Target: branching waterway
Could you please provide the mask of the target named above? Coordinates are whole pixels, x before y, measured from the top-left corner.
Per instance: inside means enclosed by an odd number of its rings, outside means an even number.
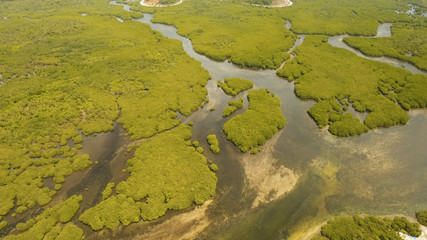
[[[208,149],[205,137],[209,134],[217,134],[220,144],[221,152],[217,155],[205,150],[207,158],[218,165],[219,169],[217,175],[219,179],[216,196],[210,201],[201,206],[196,206],[184,211],[169,211],[164,217],[152,222],[142,222],[112,231],[104,231],[93,234],[89,234],[88,238],[141,239],[185,239],[189,238],[208,239],[305,239],[310,232],[316,232],[318,226],[332,216],[341,214],[412,215],[416,210],[427,209],[427,171],[425,142],[427,142],[427,110],[413,110],[409,112],[410,119],[407,125],[375,130],[357,137],[339,138],[331,135],[327,130],[318,128],[306,112],[315,102],[299,100],[294,93],[294,84],[277,76],[275,70],[253,70],[240,68],[228,62],[216,62],[195,52],[190,40],[179,35],[173,26],[152,23],[153,14],[144,14],[144,18],[134,20],[145,24],[169,38],[180,40],[187,54],[199,61],[212,77],[206,86],[210,102],[203,108],[188,117],[179,116],[185,122],[193,121],[193,140],[198,140],[203,148]],[[262,153],[255,155],[243,154],[231,143],[227,140],[221,129],[224,123],[229,120],[221,115],[229,99],[246,98],[247,92],[234,97],[228,96],[216,85],[216,81],[231,77],[238,77],[247,79],[255,83],[256,88],[268,88],[281,99],[283,112],[287,120],[287,125],[262,147]],[[112,171],[111,179],[118,179],[114,173],[121,174],[122,164],[118,164]],[[330,43],[334,45],[341,37],[330,37]],[[248,107],[245,99],[245,107],[235,114],[242,113]],[[123,5],[128,11],[130,6]],[[406,64],[405,69],[412,71]],[[304,41],[301,37],[298,44]],[[216,110],[210,111],[213,106]]]

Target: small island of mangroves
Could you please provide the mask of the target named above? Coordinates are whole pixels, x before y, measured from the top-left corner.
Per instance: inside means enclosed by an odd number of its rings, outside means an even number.
[[[151,3],[162,7],[150,7],[137,1],[82,0],[72,1],[8,0],[0,3],[0,237],[7,239],[357,239],[401,239],[402,234],[418,237],[426,234],[427,212],[426,160],[427,112],[426,33],[427,4],[422,0],[294,0],[291,5],[274,0],[162,0]],[[340,35],[345,48],[331,46],[330,38]],[[383,24],[390,26],[390,33],[383,37],[376,32]]]

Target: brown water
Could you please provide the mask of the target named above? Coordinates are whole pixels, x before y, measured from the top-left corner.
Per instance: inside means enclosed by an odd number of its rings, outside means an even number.
[[[305,239],[307,233],[333,215],[362,213],[384,215],[402,214],[411,216],[416,210],[427,209],[427,147],[427,111],[419,110],[409,111],[410,121],[405,125],[372,131],[359,137],[345,138],[334,137],[324,129],[319,129],[306,112],[315,103],[311,101],[301,101],[295,96],[293,84],[277,76],[274,70],[251,70],[239,68],[228,62],[216,62],[194,52],[191,41],[178,35],[174,27],[151,23],[153,15],[145,13],[144,18],[135,20],[147,24],[167,37],[182,41],[184,50],[191,56],[201,62],[202,67],[209,71],[213,80],[208,82],[207,86],[210,102],[203,108],[188,117],[179,116],[185,122],[194,121],[193,140],[199,141],[208,159],[219,166],[217,192],[213,200],[199,207],[194,206],[184,211],[168,211],[166,216],[151,222],[142,222],[112,231],[106,230],[95,233],[76,219],[72,220],[85,230],[86,239],[185,239],[190,238],[207,239]],[[244,107],[235,114],[243,113],[247,107],[246,92],[231,98],[216,86],[216,81],[226,78],[239,77],[253,81],[256,88],[268,88],[281,99],[283,112],[287,120],[287,126],[263,147],[261,154],[251,157],[247,154],[243,154],[227,140],[221,128],[229,118],[223,118],[222,113],[230,99],[245,98]],[[132,153],[126,154],[129,141],[120,125],[115,124],[115,131],[85,138],[82,153],[89,153],[94,164],[88,170],[71,175],[57,196],[62,197],[83,193],[84,199],[78,214],[101,201],[101,193],[108,182],[119,182],[129,177],[121,172]],[[278,172],[297,176],[297,186],[289,186],[292,191],[276,199],[275,193],[291,184],[273,186],[271,194],[273,200],[254,207],[254,202],[263,188],[254,187],[258,181],[261,186],[263,179],[276,176]],[[222,152],[215,154],[209,152],[205,137],[210,134],[217,134]],[[266,175],[259,178],[247,178],[248,166],[254,167],[252,174],[258,171]],[[262,165],[249,163],[263,160]],[[210,107],[215,107],[216,111],[210,111]],[[265,167],[272,170],[265,173]],[[300,38],[299,45],[305,38]]]

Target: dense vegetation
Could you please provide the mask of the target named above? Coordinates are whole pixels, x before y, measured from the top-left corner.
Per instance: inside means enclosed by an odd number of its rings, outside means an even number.
[[[196,51],[213,59],[220,60],[230,59],[234,63],[249,67],[277,68],[289,55],[286,51],[291,47],[297,37],[283,28],[286,19],[292,22],[291,30],[295,33],[337,35],[347,33],[353,35],[375,35],[377,30],[378,22],[404,22],[423,21],[422,17],[396,13],[395,11],[405,11],[409,8],[408,3],[415,3],[414,0],[391,1],[387,0],[365,0],[361,1],[345,0],[297,0],[291,7],[275,9],[256,7],[249,4],[241,4],[250,2],[254,3],[269,4],[271,0],[233,0],[211,1],[187,0],[178,6],[171,8],[156,9],[155,21],[174,25],[178,28],[178,32],[182,35],[190,38]],[[150,12],[155,10],[140,7],[136,2],[134,8]],[[424,6],[422,0],[416,1],[418,6]]]
[[[427,40],[427,25],[424,21],[423,23],[397,23],[392,25],[392,37],[376,38],[368,38],[352,37],[344,38],[343,41],[349,45],[359,50],[365,54],[371,56],[379,57],[380,56],[386,56],[396,58],[413,63],[419,68],[422,69],[427,70]]]
[[[297,55],[294,59],[287,61],[283,69],[277,71],[279,75],[295,81],[295,94],[302,99],[312,99],[318,102],[308,112],[320,127],[330,125],[329,130],[332,134],[339,136],[351,136],[360,134],[377,127],[387,127],[399,124],[405,124],[409,118],[404,109],[423,107],[427,104],[427,75],[412,75],[408,71],[393,67],[387,64],[363,59],[346,50],[330,46],[327,42],[327,36],[307,36],[304,43],[294,51]],[[357,111],[369,113],[363,124],[349,113],[345,113],[344,109],[346,109],[350,102]],[[395,104],[396,100],[401,105]]]
[[[394,219],[369,216],[364,217],[358,216],[348,217],[350,216],[341,216],[327,222],[327,225],[323,226],[320,233],[327,238],[326,239],[336,240],[341,239],[379,239],[402,240],[398,233],[401,232],[417,237],[421,235],[421,231],[419,228],[419,224],[409,222],[405,217],[395,217]],[[324,238],[316,238],[320,240]]]
[[[125,226],[133,222],[137,222],[141,219],[146,220],[156,219],[165,214],[168,209],[177,210],[189,207],[192,203],[201,204],[213,196],[215,192],[217,179],[208,167],[206,158],[198,152],[189,139],[191,138],[191,127],[180,124],[177,128],[157,135],[140,143],[133,158],[127,162],[130,177],[125,181],[119,183],[116,188],[117,195],[110,196],[94,207],[89,209],[81,215],[79,219],[90,226],[94,231],[104,228],[115,229],[120,223]]]
[[[287,22],[282,18],[277,16],[277,12],[271,10],[255,7],[231,1],[212,1],[186,0],[181,4],[172,8],[166,8],[156,9],[156,13],[154,17],[154,21],[173,25],[177,27],[180,35],[190,38],[193,44],[195,51],[216,60],[223,61],[227,59],[234,63],[245,67],[264,68],[276,68],[280,66],[283,61],[289,58],[287,51],[291,48],[296,38],[296,36],[282,26]]]
[[[242,152],[246,152],[251,149],[256,147],[262,145],[278,131],[285,126],[286,120],[281,111],[280,106],[280,99],[273,96],[268,90],[262,89],[250,91],[248,95],[249,105],[248,110],[243,113],[232,118],[224,124],[223,129],[229,140],[231,140]]]
[[[419,211],[421,212],[417,212],[416,216],[418,221],[422,224],[422,225],[427,226],[427,211]]]
[[[20,223],[15,227],[19,230],[24,232],[16,235],[10,235],[2,239],[5,240],[24,240],[31,239],[35,240],[50,239],[74,239],[78,240],[82,238],[83,234],[83,230],[71,223],[68,223],[76,213],[80,206],[79,204],[82,199],[82,196],[75,196],[75,195],[54,207],[45,210],[35,218],[30,219],[24,223]]]
[[[159,4],[167,5],[172,4],[179,2],[179,0],[159,0]]]
[[[230,115],[239,109],[243,108],[243,98],[240,98],[240,99],[236,101],[230,100],[228,103],[229,106],[228,107],[224,109],[223,116],[226,117]]]
[[[225,78],[223,83],[219,79],[217,86],[222,88],[223,89],[225,93],[235,96],[241,92],[252,88],[254,84],[250,81],[245,79],[239,78]]]
[[[399,1],[379,0],[363,0],[359,1],[347,0],[298,0],[292,6],[281,10],[281,15],[292,22],[292,31],[301,34],[314,34],[337,35],[345,34],[358,35],[375,35],[377,30],[378,22],[412,21],[416,18],[422,19],[422,17],[412,17],[406,14],[398,14],[394,10],[405,11],[409,8],[408,3],[414,2],[410,0]]]
[[[219,142],[215,134],[210,134],[212,135],[208,135],[207,138],[208,143],[210,146],[210,150],[214,153],[218,153],[220,152],[219,143]],[[216,171],[215,169],[214,171]]]
[[[272,0],[247,0],[245,1],[251,4],[256,4],[265,5],[269,5],[274,1]]]
[[[0,197],[0,217],[14,211],[14,216],[36,206],[48,204],[69,175],[92,164],[89,155],[81,155],[79,151],[85,143],[84,136],[114,130],[114,121],[121,115],[117,122],[122,123],[132,139],[151,136],[178,126],[177,111],[187,116],[197,110],[205,99],[207,92],[204,86],[210,77],[200,64],[185,53],[180,42],[170,40],[141,23],[130,21],[118,22],[116,16],[127,21],[142,14],[127,12],[102,0],[74,1],[61,2],[50,0],[44,1],[17,0],[0,2],[0,12],[8,18],[0,18]],[[210,182],[208,194],[196,197],[198,204],[215,190],[215,182]],[[203,173],[208,167],[199,164],[189,167]],[[53,180],[56,185],[51,188],[45,186],[45,181]],[[70,225],[60,236],[66,236],[74,227]],[[104,198],[108,197],[109,193],[107,188]],[[7,223],[2,221],[0,227],[4,227]],[[177,188],[178,193],[184,190]]]

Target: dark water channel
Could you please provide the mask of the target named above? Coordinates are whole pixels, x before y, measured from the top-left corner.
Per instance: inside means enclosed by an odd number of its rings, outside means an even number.
[[[412,215],[416,210],[427,209],[427,149],[424,145],[427,141],[427,110],[414,110],[409,112],[410,120],[406,125],[372,131],[361,136],[349,138],[340,138],[330,135],[327,130],[318,128],[306,112],[315,103],[311,101],[302,101],[295,96],[293,84],[277,76],[275,70],[253,70],[240,68],[228,62],[216,62],[196,53],[193,48],[190,40],[178,35],[175,27],[152,23],[153,14],[144,14],[144,18],[134,20],[150,25],[152,29],[160,32],[166,37],[182,41],[184,50],[195,59],[211,74],[212,78],[207,84],[209,103],[203,108],[188,117],[182,117],[183,122],[193,121],[193,140],[199,140],[209,161],[216,163],[219,167],[217,193],[203,220],[209,224],[196,238],[201,239],[303,239],[304,234],[317,230],[317,226],[332,216],[343,214]],[[223,124],[230,118],[223,118],[222,113],[229,100],[247,96],[247,92],[234,97],[228,96],[216,86],[216,81],[232,77],[239,77],[253,81],[256,88],[268,88],[281,99],[283,112],[288,124],[279,132],[271,154],[277,168],[283,166],[295,172],[300,177],[296,186],[289,194],[274,201],[263,204],[256,208],[251,207],[254,200],[253,190],[249,189],[242,161],[245,156],[227,140],[221,129]],[[114,132],[105,134],[105,139],[91,145],[90,139],[85,140],[85,150],[93,156],[99,154],[109,161],[95,165],[81,182],[68,190],[67,195],[78,193],[86,193],[82,211],[100,200],[100,193],[107,182],[119,182],[127,177],[121,172],[128,157],[120,149],[129,142],[123,135],[123,130],[118,126]],[[103,239],[135,239],[140,233],[155,239],[156,234],[150,235],[153,230],[177,216],[191,212],[194,208],[182,212],[168,211],[167,215],[154,222],[133,224],[113,232],[109,231],[102,233]],[[208,149],[205,137],[209,134],[216,134],[220,142],[221,152],[217,155],[212,154]],[[178,239],[189,231],[195,230],[203,221],[199,221],[181,233],[174,227],[169,228],[163,239]],[[335,47],[342,43],[339,36],[328,39]],[[88,239],[96,239],[99,235],[95,237],[89,234]],[[304,37],[300,36],[299,44],[303,43]],[[241,109],[236,114],[242,113],[245,109]],[[128,11],[130,6],[123,5]],[[216,110],[210,111],[213,106]]]

